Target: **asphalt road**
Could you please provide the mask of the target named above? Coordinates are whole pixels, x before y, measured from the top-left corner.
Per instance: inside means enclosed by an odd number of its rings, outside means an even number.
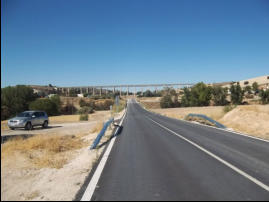
[[[127,114],[123,122],[123,129],[121,135],[117,137],[108,158],[97,185],[93,194],[91,200],[264,200],[269,201],[269,196],[268,186],[269,184],[269,143],[264,141],[259,140],[212,128],[173,119],[154,114],[145,110],[139,105],[133,101],[128,106]]]

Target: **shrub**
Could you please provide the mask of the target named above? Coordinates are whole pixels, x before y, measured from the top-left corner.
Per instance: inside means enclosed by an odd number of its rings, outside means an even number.
[[[173,107],[173,103],[171,95],[166,95],[162,97],[160,101],[160,104],[161,108],[169,108]]]
[[[88,114],[93,113],[93,109],[90,107],[85,106],[81,108],[78,112],[80,115],[84,114]]]
[[[48,98],[41,98],[39,99],[34,101],[30,103],[29,108],[32,110],[40,110],[44,111],[50,116],[54,115],[58,115],[59,114],[59,110],[57,104],[50,99]]]
[[[80,107],[82,107],[86,106],[86,103],[84,99],[80,99],[79,102]]]
[[[79,120],[82,121],[88,121],[88,114],[80,114]]]
[[[100,100],[96,102],[95,103],[95,108],[93,109],[98,110],[110,110],[110,106],[114,104],[114,101],[109,99],[105,100]]]
[[[90,107],[94,109],[95,107],[95,102],[93,100],[89,100],[87,103],[84,99],[80,99],[79,103],[80,107],[86,107],[84,106]]]

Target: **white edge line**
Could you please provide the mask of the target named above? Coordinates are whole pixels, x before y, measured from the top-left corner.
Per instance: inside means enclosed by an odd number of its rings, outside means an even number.
[[[114,137],[109,144],[106,151],[101,160],[94,174],[83,195],[81,199],[81,201],[90,201],[95,190],[97,184],[99,180],[106,163],[107,160],[114,144],[116,139],[116,137]],[[126,106],[126,110],[119,125],[121,126],[124,119],[127,113],[127,108]]]
[[[219,130],[220,130],[232,133],[234,134],[243,136],[258,140],[266,142],[268,142],[269,144],[269,140],[264,139],[256,137],[251,136],[246,134],[235,131],[233,131],[226,129],[219,128],[212,126],[205,125],[203,124],[199,124],[199,125],[207,127],[212,128]],[[157,115],[166,117],[172,119],[179,121],[181,121],[186,122],[192,124],[196,124],[191,122],[192,121],[187,121],[182,119],[178,119],[167,116],[162,115],[158,113],[147,110],[149,109],[143,108],[147,111],[151,113],[153,113]]]
[[[148,117],[147,118],[164,129],[184,140],[197,148],[214,158],[230,168],[235,171],[241,175],[245,177],[267,191],[269,191],[269,187],[265,184],[253,177],[243,171],[226,161],[217,156],[204,148],[195,143],[191,141],[179,134],[162,125],[159,123]]]

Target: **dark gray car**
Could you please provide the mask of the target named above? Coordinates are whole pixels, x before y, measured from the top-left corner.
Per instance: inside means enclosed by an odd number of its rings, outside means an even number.
[[[42,126],[43,128],[47,128],[48,126],[49,121],[48,116],[46,113],[47,112],[39,111],[26,111],[19,114],[15,117],[9,120],[8,119],[8,124],[9,128],[13,130],[16,128],[25,128],[26,130],[30,130],[35,126]]]

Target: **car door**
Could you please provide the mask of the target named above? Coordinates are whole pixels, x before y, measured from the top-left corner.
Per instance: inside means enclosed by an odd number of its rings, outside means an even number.
[[[40,125],[43,125],[45,120],[45,116],[44,112],[40,112],[40,118],[39,116],[40,121]]]
[[[39,125],[39,119],[40,121],[39,114],[38,112],[34,112],[32,116],[32,124],[33,126],[38,125]]]

